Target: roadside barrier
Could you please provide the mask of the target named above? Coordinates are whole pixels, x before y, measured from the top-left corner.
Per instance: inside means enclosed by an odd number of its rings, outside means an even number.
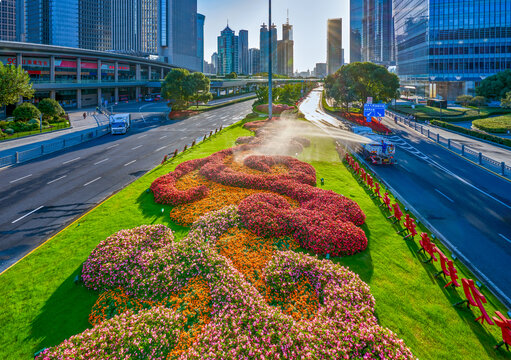
[[[481,314],[475,321],[500,327],[503,341],[495,345],[496,350],[505,344],[508,351],[511,344],[511,319],[508,319],[498,311],[495,312],[497,316],[491,319],[484,307],[487,300],[481,292],[476,286],[475,280],[463,278],[460,286],[458,272],[454,265],[454,261],[446,256],[437,246],[426,232],[422,232],[420,236],[418,253],[424,253],[428,258],[421,262],[426,264],[440,261],[441,270],[433,275],[437,279],[442,274],[446,282],[443,288],[455,288],[463,286],[464,293],[466,299],[452,305],[459,306],[466,303],[469,310],[470,306],[478,308]],[[359,182],[365,182],[364,187],[372,192],[371,198],[378,201],[383,200],[379,207],[385,207],[384,211],[394,209],[393,215],[387,217],[390,221],[401,226],[402,213],[397,202],[390,206],[389,192],[385,192],[383,198],[380,194],[380,186],[378,182],[374,182],[374,178],[370,175],[369,170],[364,169],[353,156],[346,152],[343,158],[345,164]],[[397,232],[406,234],[403,239],[413,241],[415,236],[418,235],[416,221],[407,212],[403,224],[404,228]],[[363,174],[365,179],[362,179],[361,173]],[[457,259],[453,256],[453,260]],[[511,312],[507,313],[511,316]]]
[[[489,157],[484,154],[454,140],[443,137],[439,134],[426,128],[421,124],[415,121],[410,120],[396,113],[387,110],[385,115],[390,118],[402,123],[407,126],[419,132],[424,136],[430,139],[469,160],[478,164],[491,171],[507,177],[511,177],[511,164],[507,164],[504,162],[498,161]]]

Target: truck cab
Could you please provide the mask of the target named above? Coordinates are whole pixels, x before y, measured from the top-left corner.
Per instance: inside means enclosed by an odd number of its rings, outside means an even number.
[[[110,123],[111,133],[112,135],[119,134],[126,134],[128,131],[131,125],[131,115],[129,114],[116,114],[110,116]]]

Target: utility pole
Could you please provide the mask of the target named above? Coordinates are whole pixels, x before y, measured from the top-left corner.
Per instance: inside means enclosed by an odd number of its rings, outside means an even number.
[[[268,75],[269,89],[268,98],[269,96],[268,102],[269,120],[272,120],[272,27],[271,8],[272,8],[271,4],[271,0],[269,0],[269,58]]]

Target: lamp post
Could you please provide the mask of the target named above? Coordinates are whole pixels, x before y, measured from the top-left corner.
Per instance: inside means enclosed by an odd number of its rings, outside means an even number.
[[[271,0],[269,0],[269,47],[268,45],[269,51],[268,72],[269,91],[268,96],[268,104],[269,120],[272,120],[272,29],[271,8],[272,8],[271,4]]]

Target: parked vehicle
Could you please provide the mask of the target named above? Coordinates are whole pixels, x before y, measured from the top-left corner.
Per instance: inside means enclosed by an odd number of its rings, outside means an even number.
[[[128,112],[124,114],[119,114],[111,115],[110,118],[111,135],[120,134],[126,134],[128,131],[131,125],[131,116]]]
[[[128,101],[129,99],[127,95],[120,95],[119,97],[119,101]]]
[[[149,102],[155,101],[154,100],[151,94],[149,94],[145,96],[144,101]]]
[[[366,137],[370,140],[368,143],[361,145],[359,151],[365,158],[367,160],[374,164],[395,164],[395,158],[396,146],[385,137],[374,133],[371,128],[362,126],[353,126],[352,131],[356,134]]]

